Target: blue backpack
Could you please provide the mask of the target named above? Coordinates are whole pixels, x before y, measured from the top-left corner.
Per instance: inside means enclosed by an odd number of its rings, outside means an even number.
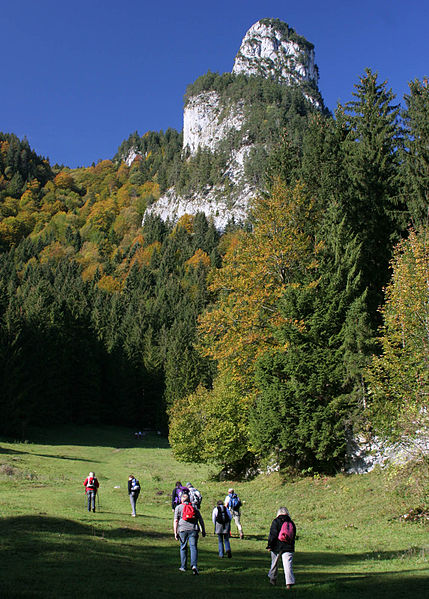
[[[240,499],[236,493],[232,493],[234,494],[229,494],[230,501],[229,502],[229,506],[232,510],[236,511],[241,507],[242,503]]]

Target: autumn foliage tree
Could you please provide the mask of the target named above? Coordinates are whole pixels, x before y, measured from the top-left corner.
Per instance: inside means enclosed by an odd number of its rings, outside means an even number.
[[[375,356],[367,372],[369,386],[370,410],[370,420],[375,430],[383,437],[393,442],[417,443],[425,439],[429,433],[429,418],[427,407],[429,392],[429,233],[426,226],[417,231],[411,230],[408,238],[397,246],[392,263],[393,277],[386,290],[386,302],[382,310],[383,320],[381,340],[382,352],[380,356]]]
[[[254,227],[252,232],[239,231],[232,239],[223,260],[222,268],[214,273],[209,289],[218,299],[212,308],[200,317],[200,339],[203,353],[218,362],[219,370],[229,372],[234,380],[244,389],[249,391],[254,387],[253,376],[255,363],[259,356],[278,344],[273,330],[283,321],[278,306],[278,300],[289,285],[299,285],[307,272],[315,269],[317,249],[315,242],[309,231],[313,216],[312,203],[301,183],[291,189],[279,180],[268,197],[258,197],[254,203],[252,213]]]

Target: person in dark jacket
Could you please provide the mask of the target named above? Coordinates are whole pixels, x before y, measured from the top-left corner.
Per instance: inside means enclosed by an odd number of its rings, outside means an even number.
[[[295,546],[296,527],[286,507],[280,507],[277,512],[277,516],[273,521],[271,525],[267,545],[267,549],[271,551],[271,567],[268,574],[269,580],[272,585],[276,585],[280,559],[283,563],[286,585],[289,590],[295,583],[292,565]],[[280,535],[284,523],[290,523],[284,527],[290,528],[290,534],[286,539],[284,535]],[[282,538],[285,540],[280,540]]]
[[[183,488],[181,481],[177,481],[174,488],[172,492],[172,510],[174,511],[177,506],[180,505],[181,501],[181,496]]]
[[[231,528],[230,525],[232,516],[228,509],[224,505],[221,499],[214,508],[212,514],[212,520],[215,527],[214,533],[218,536],[219,557],[223,558],[225,553],[230,559],[232,556],[230,542],[230,532]]]
[[[132,512],[131,516],[136,518],[136,504],[140,491],[140,486],[139,482],[134,475],[129,475],[128,480],[128,491]]]

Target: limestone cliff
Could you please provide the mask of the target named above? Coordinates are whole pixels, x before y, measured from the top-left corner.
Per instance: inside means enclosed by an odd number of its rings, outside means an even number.
[[[267,153],[288,124],[287,112],[292,104],[297,103],[296,93],[307,106],[306,110],[318,110],[323,108],[323,102],[317,87],[318,71],[314,61],[314,47],[286,24],[276,19],[263,19],[252,26],[244,37],[234,63],[232,73],[223,75],[209,74],[200,78],[188,88],[184,108],[183,149],[183,159],[190,161],[202,151],[213,153],[223,153],[224,161],[217,182],[179,191],[175,188],[170,189],[150,207],[149,212],[174,221],[185,213],[192,214],[202,211],[212,218],[219,229],[223,229],[229,220],[243,222],[246,218],[249,202],[263,187],[262,174]],[[267,97],[265,105],[261,104],[260,97]]]

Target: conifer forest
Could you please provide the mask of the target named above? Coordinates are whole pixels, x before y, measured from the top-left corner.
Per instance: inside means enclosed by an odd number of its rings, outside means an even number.
[[[263,190],[253,201],[247,222],[231,222],[221,232],[203,212],[171,222],[145,212],[173,184],[186,191],[219,181],[226,150],[200,152],[191,158],[182,152],[182,134],[174,130],[131,134],[112,159],[76,169],[51,164],[13,133],[0,133],[0,433],[24,440],[30,427],[64,424],[120,424],[135,429],[156,429],[168,435],[175,457],[186,462],[212,462],[234,474],[273,462],[302,471],[335,472],[343,466],[348,438],[365,430],[393,441],[412,440],[428,430],[429,343],[429,82],[413,80],[404,99],[396,99],[387,84],[368,68],[350,92],[350,100],[330,114],[291,94],[284,97],[257,85],[252,77],[208,75],[198,83],[203,90],[207,79],[229,93],[248,94],[256,108],[253,134],[264,141],[264,158],[251,156],[246,168]],[[131,165],[123,159],[132,148],[139,150]]]

